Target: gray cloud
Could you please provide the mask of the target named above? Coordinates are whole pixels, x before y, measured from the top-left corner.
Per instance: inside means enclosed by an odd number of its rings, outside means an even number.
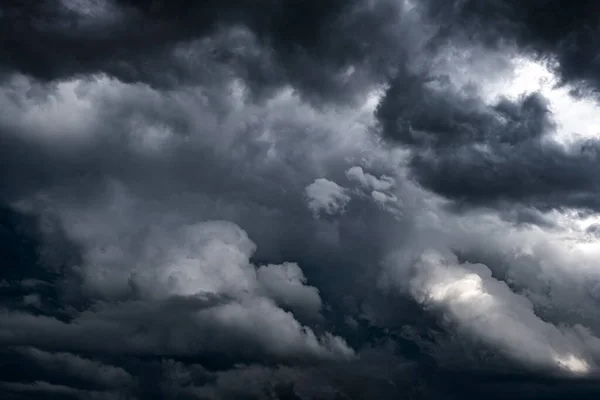
[[[115,243],[95,242],[97,247],[87,249],[85,263],[80,273],[84,289],[108,301],[130,298],[126,303],[105,304],[81,313],[68,323],[53,318],[14,313],[5,313],[1,340],[8,344],[33,344],[53,348],[59,347],[77,350],[98,350],[116,353],[138,352],[144,354],[177,354],[228,351],[247,353],[271,354],[278,358],[321,358],[352,357],[353,352],[342,339],[327,333],[318,337],[310,328],[302,326],[292,314],[281,309],[268,296],[285,305],[319,309],[321,300],[315,288],[305,286],[305,279],[300,269],[292,264],[262,266],[258,269],[248,261],[256,246],[241,229],[231,223],[216,220],[164,232],[155,226],[136,252],[132,247],[123,259],[123,249]],[[36,326],[46,327],[46,336],[36,337]],[[290,272],[296,280],[280,279]],[[252,350],[244,349],[251,342]]]
[[[385,52],[396,46],[395,36],[402,33],[402,25],[398,24],[402,11],[402,3],[387,1],[368,3],[351,0],[316,1],[288,3],[264,1],[251,5],[243,1],[211,1],[200,6],[188,1],[111,1],[94,2],[42,2],[27,6],[20,2],[9,2],[2,6],[3,35],[6,39],[4,69],[14,69],[45,80],[88,74],[105,73],[127,82],[143,82],[162,87],[170,87],[189,82],[201,83],[209,75],[196,71],[209,59],[226,69],[233,66],[260,92],[289,83],[299,88],[304,88],[309,96],[339,98],[369,84],[371,79],[385,75],[395,55]],[[238,26],[250,32],[251,46],[246,35],[223,38],[213,34],[224,26]],[[204,57],[194,49],[194,42],[202,42],[210,47]]]
[[[380,346],[364,350],[360,359],[350,364],[334,364],[312,367],[290,368],[286,367],[270,368],[257,365],[240,365],[235,369],[212,374],[196,366],[188,367],[180,363],[170,362],[164,364],[165,378],[163,385],[165,392],[181,395],[185,393],[193,397],[213,399],[220,398],[233,399],[249,396],[259,399],[279,398],[285,399],[339,398],[358,397],[362,398],[375,397],[386,399],[411,392],[413,396],[429,396],[434,395],[438,398],[445,398],[437,388],[428,388],[423,385],[418,374],[411,363],[392,354],[393,348],[389,346]]]
[[[576,373],[585,373],[597,367],[590,360],[586,360],[586,354],[591,352],[583,343],[585,339],[578,338],[577,329],[558,328],[542,320],[534,314],[532,304],[524,297],[514,294],[504,282],[499,282],[492,277],[491,272],[485,265],[465,263],[460,266],[451,256],[446,257],[434,252],[426,252],[414,267],[416,272],[409,284],[409,290],[417,300],[431,307],[444,309],[449,318],[476,332],[475,338],[490,342],[507,352],[512,357],[523,360],[526,364],[565,370]],[[592,358],[597,356],[591,349]]]
[[[350,197],[345,193],[345,189],[340,186],[336,183],[323,178],[317,178],[314,182],[307,186],[305,190],[309,208],[317,218],[321,211],[327,214],[343,213],[347,204],[350,200]]]
[[[508,203],[543,210],[569,208],[597,209],[596,199],[597,190],[595,180],[596,157],[597,139],[580,139],[568,144],[559,143],[553,136],[556,125],[546,99],[538,93],[526,94],[516,101],[501,99],[493,104],[487,104],[479,94],[470,93],[466,88],[458,87],[446,79],[432,78],[426,81],[416,76],[413,80],[404,77],[392,84],[378,110],[383,135],[413,148],[411,164],[414,177],[427,187],[459,203],[468,203],[472,205],[501,207]]]
[[[560,75],[564,83],[573,83],[585,90],[597,91],[598,85],[596,46],[591,39],[597,33],[598,25],[595,16],[598,10],[597,2],[589,1],[582,1],[575,4],[561,0],[538,3],[534,2],[526,3],[514,0],[502,0],[483,5],[473,1],[432,1],[419,3],[426,12],[442,24],[437,38],[442,42],[450,38],[472,38],[490,47],[501,48],[514,43],[528,53],[549,63]]]
[[[70,387],[48,383],[48,382],[39,381],[32,383],[27,383],[1,382],[0,385],[5,393],[13,398],[53,398],[86,399],[90,399],[107,400],[118,399],[122,397],[118,392],[102,391],[93,391],[78,389]]]
[[[122,368],[103,364],[97,361],[84,358],[75,354],[65,353],[52,353],[33,348],[25,348],[18,351],[32,362],[40,365],[41,367],[50,371],[56,370],[60,370],[62,374],[73,377],[80,380],[93,382],[108,388],[120,389],[133,385],[134,378]]]
[[[294,263],[285,263],[282,265],[268,265],[262,266],[257,269],[257,279],[263,290],[272,298],[284,305],[313,316],[317,316],[321,310],[322,302],[317,288],[305,285],[307,280],[302,270]]]
[[[0,342],[9,350],[1,353],[2,388],[14,397],[263,399],[356,398],[533,398],[573,392],[596,399],[600,321],[595,313],[600,278],[594,265],[599,253],[593,245],[596,201],[596,138],[557,141],[557,112],[540,92],[490,99],[485,82],[511,78],[517,57],[554,57],[566,84],[593,83],[592,73],[573,73],[543,29],[527,27],[545,41],[515,30],[493,44],[485,34],[467,42],[464,33],[493,31],[505,23],[469,1],[453,8],[440,2],[354,1],[260,2],[73,1],[31,3],[10,1],[0,7],[3,42],[0,89],[0,255],[8,262],[0,277]],[[528,26],[534,19],[527,17],[507,26]],[[495,2],[516,11],[520,6],[512,2]],[[439,6],[441,14],[430,13],[426,6]]]

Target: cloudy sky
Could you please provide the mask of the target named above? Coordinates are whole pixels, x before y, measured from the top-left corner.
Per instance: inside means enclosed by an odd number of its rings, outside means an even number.
[[[600,55],[600,6],[597,1],[530,0],[3,0],[0,5],[0,392],[5,399],[200,399],[204,400],[255,399],[596,399],[600,397]]]

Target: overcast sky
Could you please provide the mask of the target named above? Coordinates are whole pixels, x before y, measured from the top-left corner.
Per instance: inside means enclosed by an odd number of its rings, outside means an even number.
[[[597,1],[529,0],[4,0],[0,4],[0,397],[8,399],[188,400],[287,399],[600,399],[600,110],[600,5]]]

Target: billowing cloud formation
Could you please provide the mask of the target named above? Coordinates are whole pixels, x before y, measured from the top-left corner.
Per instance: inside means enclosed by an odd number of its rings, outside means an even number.
[[[557,129],[555,113],[570,111],[555,108],[541,93],[525,91],[516,99],[501,96],[491,102],[486,99],[484,85],[476,84],[481,68],[487,73],[503,52],[509,55],[517,50],[522,57],[531,57],[550,64],[550,69],[560,75],[555,84],[567,85],[571,92],[595,92],[597,83],[594,61],[581,55],[590,49],[585,38],[598,27],[592,16],[596,6],[587,1],[572,5],[564,1],[555,1],[533,6],[522,2],[502,1],[480,6],[471,1],[423,1],[416,6],[440,25],[429,44],[438,52],[437,64],[421,67],[415,72],[400,75],[390,82],[390,87],[379,106],[378,113],[384,135],[412,147],[414,152],[411,162],[414,175],[422,184],[457,202],[496,207],[508,203],[545,210],[568,207],[598,210],[596,174],[598,140],[594,132],[594,137],[574,137],[566,143],[554,137]],[[475,77],[464,79],[464,62],[475,62]],[[495,74],[507,76],[506,66],[501,66]],[[461,57],[454,55],[456,47],[467,53]],[[481,51],[480,45],[490,53],[481,57]],[[504,56],[504,63],[517,64]],[[473,37],[472,42],[466,43],[467,37]]]
[[[305,188],[308,201],[308,206],[317,217],[321,211],[328,214],[333,214],[339,212],[344,212],[347,204],[350,200],[350,197],[346,194],[344,189],[334,182],[328,180],[323,178],[319,178]]]
[[[528,364],[561,367],[576,373],[587,373],[591,367],[588,362],[582,358],[583,350],[577,348],[579,344],[576,339],[540,319],[534,314],[532,304],[525,298],[514,294],[507,285],[492,278],[490,270],[483,264],[466,264],[458,265],[455,259],[448,260],[434,252],[426,252],[415,266],[416,274],[410,283],[410,290],[418,301],[432,307],[442,307],[447,311],[449,316],[467,328],[475,331],[475,336],[507,350],[511,357],[521,358]]]
[[[259,267],[257,271],[257,277],[263,291],[269,294],[269,296],[279,301],[286,306],[305,312],[311,315],[316,315],[320,312],[322,305],[322,301],[316,288],[309,286],[305,286],[306,278],[302,270],[294,263],[285,263],[282,265],[268,265]]]
[[[555,124],[547,101],[539,93],[528,94],[515,101],[503,99],[494,104],[488,104],[478,95],[471,94],[442,81],[422,81],[416,80],[393,83],[378,111],[385,134],[415,149],[411,162],[414,175],[422,184],[454,200],[479,205],[497,206],[507,202],[545,210],[563,207],[576,207],[596,209],[597,188],[595,183],[598,144],[595,138],[582,138],[565,145],[554,138]]]
[[[540,398],[598,398],[600,352],[598,215],[597,138],[593,130],[598,78],[594,59],[595,5],[553,1],[540,8],[518,2],[355,0],[299,1],[204,1],[63,0],[30,2],[4,1],[0,7],[0,257],[6,265],[0,277],[0,390],[11,398],[143,399]],[[523,76],[523,63],[546,71],[544,76]]]
[[[534,2],[528,3],[512,0],[502,0],[478,5],[476,1],[452,1],[434,0],[421,3],[425,9],[443,22],[439,39],[447,38],[449,33],[469,35],[489,46],[503,46],[512,42],[528,53],[538,58],[548,60],[559,74],[564,82],[579,83],[584,87],[596,91],[598,83],[596,54],[597,50],[591,38],[597,33],[598,23],[596,16],[598,9],[597,3],[592,1],[582,1],[574,4],[561,0],[554,0],[538,3]]]
[[[83,289],[106,299],[129,299],[117,306],[105,304],[80,314],[68,323],[51,318],[8,313],[2,316],[4,326],[11,327],[6,333],[5,341],[15,344],[26,344],[32,341],[41,346],[53,347],[57,341],[67,348],[80,349],[97,349],[118,353],[136,350],[142,354],[155,353],[195,354],[214,351],[222,347],[222,351],[272,354],[276,357],[351,357],[353,352],[342,339],[327,333],[319,338],[309,327],[303,327],[292,314],[276,306],[277,302],[296,307],[308,307],[318,314],[321,300],[317,289],[304,285],[306,280],[298,266],[291,264],[262,266],[258,269],[248,261],[256,246],[238,226],[225,221],[209,221],[164,232],[155,225],[137,249],[124,254],[117,243],[98,242],[99,248],[89,248],[80,276]],[[50,336],[35,339],[36,324],[45,325],[54,333]],[[94,338],[112,338],[107,342],[95,343]],[[140,324],[149,326],[138,331]]]

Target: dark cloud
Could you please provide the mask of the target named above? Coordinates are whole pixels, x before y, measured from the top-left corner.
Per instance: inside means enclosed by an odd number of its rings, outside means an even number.
[[[597,210],[596,155],[598,144],[596,139],[579,139],[564,145],[551,138],[558,128],[544,95],[532,93],[518,100],[500,99],[491,103],[482,99],[481,88],[475,79],[465,86],[456,85],[451,76],[435,73],[431,68],[415,73],[402,73],[392,82],[378,111],[384,134],[414,148],[412,164],[414,175],[422,184],[458,202],[495,207],[514,204],[544,210],[570,207]],[[428,44],[429,51],[445,53],[448,46],[470,54],[470,48],[481,45],[492,51],[512,53],[516,50],[522,56],[541,60],[559,75],[559,85],[567,85],[575,95],[597,90],[598,80],[593,36],[598,27],[596,2],[581,1],[575,5],[565,1],[527,2],[502,0],[490,2],[459,1],[455,2],[434,1],[418,2],[417,7],[434,22],[437,29]]]
[[[532,55],[546,61],[558,72],[564,83],[572,83],[580,86],[584,91],[589,90],[596,92],[599,86],[597,47],[593,38],[597,35],[599,27],[598,14],[598,3],[591,0],[580,1],[576,3],[560,0],[522,2],[517,0],[504,0],[480,2],[476,1],[452,1],[434,0],[418,3],[434,18],[440,22],[441,26],[438,38],[442,42],[456,35],[466,40],[479,41],[489,46],[501,48],[511,43],[515,43]]]
[[[378,110],[379,116],[383,123],[385,133],[406,144],[421,147],[454,147],[463,145],[495,143],[513,146],[539,138],[553,129],[553,123],[546,100],[538,94],[527,95],[516,103],[504,98],[492,106],[486,106],[481,99],[469,93],[462,93],[454,88],[445,77],[425,79],[419,76],[403,76],[392,84]]]
[[[378,115],[385,136],[405,144],[413,149],[411,165],[414,176],[423,184],[437,192],[454,200],[482,206],[500,206],[516,204],[543,210],[566,207],[598,210],[596,175],[598,141],[594,139],[583,139],[567,144],[559,143],[550,136],[555,133],[556,125],[546,99],[539,93],[528,94],[515,101],[505,98],[489,105],[476,94],[464,89],[458,89],[445,78],[402,77],[392,83],[378,109]]]
[[[355,0],[309,1],[168,1],[70,0],[30,2],[10,0],[0,4],[0,258],[0,391],[5,398],[144,399],[389,399],[527,398],[598,397],[597,372],[600,361],[600,322],[596,310],[600,281],[595,262],[600,254],[590,245],[596,232],[596,139],[577,139],[564,144],[555,139],[559,123],[551,99],[538,92],[490,99],[484,82],[513,74],[515,56],[555,57],[565,82],[592,82],[591,75],[571,72],[560,47],[549,44],[569,32],[551,35],[552,15],[544,16],[546,27],[535,28],[529,10],[494,44],[486,35],[504,25],[502,13],[487,16],[488,9],[502,5],[511,19],[520,4],[500,1],[484,7],[468,2],[452,8],[449,3]],[[466,41],[462,34],[481,27],[481,40]],[[425,6],[437,6],[442,14],[429,13]]]
[[[108,74],[126,82],[141,82],[160,87],[171,87],[189,83],[202,83],[211,80],[210,73],[197,73],[211,61],[247,80],[250,87],[260,92],[291,83],[295,87],[311,96],[342,99],[379,77],[385,77],[391,64],[400,54],[386,52],[402,48],[394,48],[401,3],[389,1],[370,3],[354,0],[298,1],[285,2],[262,0],[257,2],[239,1],[110,1],[44,1],[32,3],[9,1],[2,6],[3,65],[6,70],[16,70],[43,80],[51,80],[89,74]]]

